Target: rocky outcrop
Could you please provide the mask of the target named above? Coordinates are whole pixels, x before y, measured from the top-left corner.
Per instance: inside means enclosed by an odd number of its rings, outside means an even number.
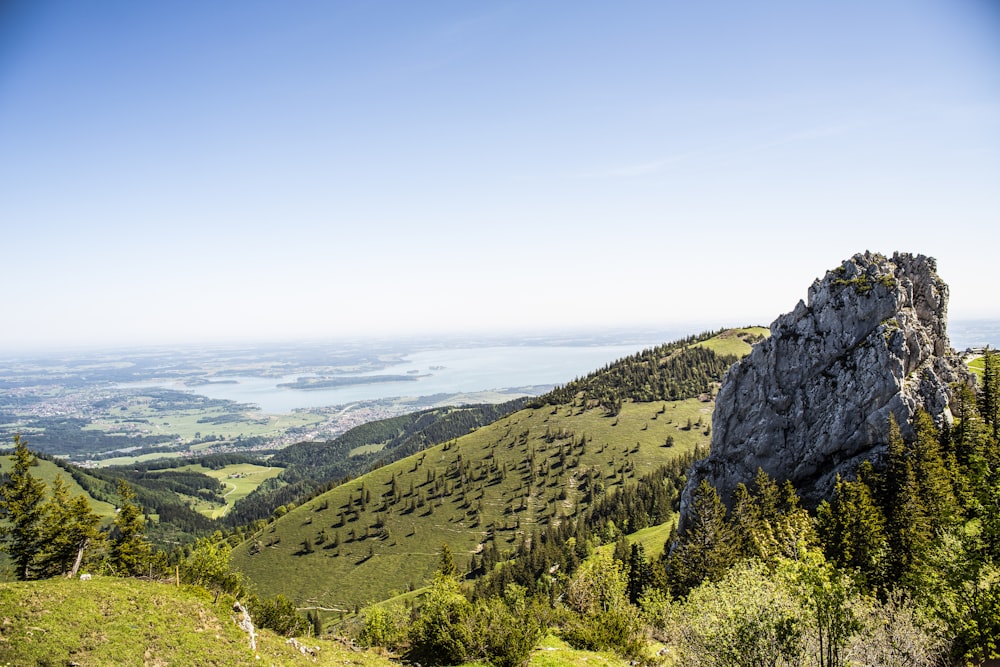
[[[838,473],[846,477],[861,460],[878,458],[886,449],[890,414],[895,416],[905,438],[911,436],[910,418],[922,406],[939,422],[950,421],[949,385],[958,380],[970,382],[968,371],[950,347],[946,331],[948,287],[937,274],[935,260],[926,256],[897,253],[891,259],[867,251],[844,262],[810,287],[807,300],[772,323],[769,338],[757,344],[751,353],[728,371],[718,395],[712,423],[713,435],[710,456],[694,466],[682,498],[682,521],[695,486],[706,477],[728,502],[738,482],[750,484],[759,466],[778,481],[792,480],[807,507],[813,506],[829,495]]]

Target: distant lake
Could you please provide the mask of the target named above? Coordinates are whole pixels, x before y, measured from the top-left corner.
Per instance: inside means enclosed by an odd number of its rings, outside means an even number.
[[[531,386],[564,384],[612,362],[640,351],[645,346],[627,345],[602,345],[598,346],[501,346],[434,350],[408,354],[401,363],[391,365],[383,370],[353,374],[358,376],[409,375],[411,380],[351,385],[333,388],[306,390],[277,386],[283,383],[293,382],[302,376],[298,374],[277,378],[218,375],[215,379],[235,380],[233,382],[208,384],[190,388],[193,392],[212,398],[257,404],[266,413],[285,413],[295,409],[347,404],[356,401],[405,396],[424,396],[442,393],[458,393]]]
[[[192,391],[210,398],[257,404],[266,413],[286,413],[296,409],[341,405],[359,401],[398,397],[410,397],[532,387],[562,385],[617,360],[658,344],[651,343],[571,345],[502,345],[444,348],[408,353],[400,361],[377,371],[351,373],[357,376],[407,376],[406,380],[305,390],[278,386],[310,375],[302,373],[276,377],[214,375],[212,383],[192,387],[170,382],[143,383],[135,386],[164,386]],[[952,345],[958,352],[970,347],[987,345],[1000,349],[1000,321],[994,320],[951,321],[948,331]],[[673,340],[680,336],[673,336],[658,342]]]

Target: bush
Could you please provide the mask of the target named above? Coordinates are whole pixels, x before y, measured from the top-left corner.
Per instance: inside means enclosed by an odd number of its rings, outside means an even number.
[[[507,587],[504,598],[489,598],[476,604],[471,619],[472,655],[485,659],[497,667],[518,667],[527,663],[533,650],[544,634],[544,629],[537,613],[537,605],[530,605],[525,598],[525,588],[512,584]]]
[[[300,615],[291,600],[280,594],[270,599],[262,599],[252,595],[248,600],[246,606],[256,627],[261,628],[267,628],[283,636],[290,637],[298,636],[304,633],[308,627],[308,621]]]
[[[367,608],[364,612],[364,624],[358,635],[358,642],[364,646],[371,647],[379,646],[391,650],[398,650],[406,637],[408,617],[404,609],[397,605],[378,605]]]
[[[417,620],[411,625],[409,633],[410,647],[406,657],[410,662],[418,662],[423,665],[455,665],[466,661],[470,654],[470,648],[473,644],[470,623],[472,604],[461,594],[458,582],[454,578],[439,573],[420,611]]]
[[[640,658],[644,647],[642,625],[638,608],[630,604],[627,594],[627,577],[620,564],[609,551],[598,555],[582,568],[570,583],[567,592],[567,603],[577,614],[571,617],[565,625],[561,633],[564,639],[573,647],[588,650],[612,650],[626,657]]]

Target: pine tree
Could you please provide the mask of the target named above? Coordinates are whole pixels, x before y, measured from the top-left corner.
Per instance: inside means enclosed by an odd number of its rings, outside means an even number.
[[[911,448],[915,473],[921,499],[933,527],[936,531],[956,519],[959,513],[951,477],[942,454],[940,443],[940,434],[931,417],[925,410],[919,409],[914,418],[916,437]]]
[[[983,355],[983,386],[980,394],[981,400],[981,413],[984,420],[992,429],[993,439],[1000,437],[1000,371],[995,351],[987,347]]]
[[[111,563],[118,573],[124,576],[136,576],[142,573],[148,562],[151,552],[150,544],[145,540],[145,521],[142,510],[136,502],[136,494],[124,480],[119,480],[117,488],[120,505],[114,524],[110,553]]]
[[[913,584],[930,548],[933,535],[933,527],[922,499],[912,454],[908,445],[903,440],[899,426],[894,417],[890,417],[887,466],[881,502],[886,514],[886,535],[892,556],[889,560],[887,574],[890,581]]]
[[[15,575],[18,579],[27,580],[35,577],[37,568],[36,558],[43,542],[42,524],[44,513],[45,484],[31,475],[30,468],[37,465],[37,458],[28,450],[26,441],[14,435],[14,450],[10,457],[13,465],[9,478],[0,488],[0,519],[5,520],[0,526],[0,534],[6,543],[5,548],[15,566]]]
[[[885,561],[888,556],[888,542],[885,531],[885,519],[882,511],[876,503],[869,487],[861,478],[855,481],[842,480],[838,477],[832,499],[821,504],[817,512],[817,516],[825,551],[829,560],[844,569],[853,570],[859,574],[863,583],[869,588],[884,582]]]
[[[51,499],[46,503],[42,527],[43,547],[39,556],[38,565],[40,576],[47,577],[63,575],[74,576],[82,561],[86,550],[103,538],[103,534],[97,529],[101,518],[93,512],[85,496],[79,495],[72,498],[68,488],[61,475],[56,477],[51,488]]]
[[[717,581],[736,560],[732,533],[726,521],[726,509],[714,487],[704,478],[695,491],[689,520],[668,558],[667,565],[672,589],[675,595],[683,595],[706,579]]]
[[[457,567],[453,558],[451,550],[449,545],[447,543],[442,544],[438,572],[447,577],[454,577],[457,573]]]

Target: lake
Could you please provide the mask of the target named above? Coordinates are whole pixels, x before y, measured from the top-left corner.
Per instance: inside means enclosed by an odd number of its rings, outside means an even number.
[[[352,374],[357,376],[406,375],[414,379],[400,381],[350,385],[333,388],[306,390],[277,386],[284,383],[293,382],[304,375],[293,375],[276,378],[219,375],[216,379],[235,380],[235,383],[208,384],[193,388],[193,392],[213,398],[256,404],[266,413],[286,413],[294,409],[340,405],[358,401],[404,396],[424,396],[442,393],[457,393],[563,384],[644,348],[634,345],[568,346],[547,346],[502,346],[432,350],[407,354],[402,361],[383,370]]]
[[[212,378],[231,382],[188,387],[178,383],[153,383],[159,386],[184,389],[213,398],[256,404],[266,413],[286,413],[296,409],[341,405],[359,401],[398,397],[411,397],[517,388],[545,388],[566,383],[617,360],[658,344],[679,338],[680,334],[661,338],[650,338],[643,342],[591,344],[502,344],[460,347],[441,347],[431,350],[408,352],[399,362],[377,371],[351,373],[356,376],[403,375],[411,380],[348,385],[332,388],[306,390],[278,386],[311,375],[300,373],[278,377],[267,377],[217,374]],[[956,321],[949,324],[949,335],[955,350],[988,344],[1000,348],[1000,320],[980,320],[976,321]]]

